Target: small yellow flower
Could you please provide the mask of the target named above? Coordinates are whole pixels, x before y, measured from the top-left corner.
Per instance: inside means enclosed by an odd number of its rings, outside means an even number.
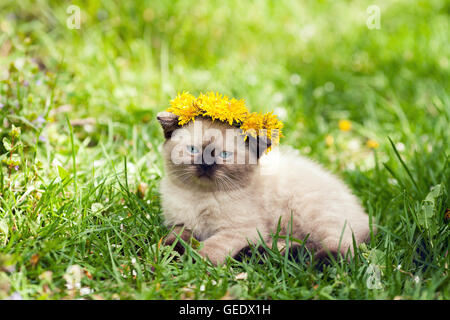
[[[223,96],[218,93],[215,94],[211,92],[206,94],[202,94],[197,98],[196,103],[199,108],[203,110],[203,115],[211,117],[213,121],[217,119],[223,122],[227,122],[229,125],[233,125],[233,123],[241,123],[246,117],[248,113],[244,100],[229,99],[227,96]]]
[[[330,147],[332,144],[333,146],[334,140],[333,136],[329,135],[328,134],[325,138],[325,142],[328,147]]]
[[[254,112],[250,114],[249,114],[240,127],[242,130],[244,134],[249,135],[256,137],[259,131],[263,129],[263,116],[258,113]]]
[[[344,120],[339,120],[339,121],[338,125],[340,130],[343,131],[350,131],[352,127],[352,123],[348,120],[346,120],[342,119]]]
[[[183,92],[182,94],[178,94],[176,98],[170,101],[170,106],[166,111],[171,112],[179,116],[179,125],[184,125],[190,121],[195,119],[195,117],[201,115],[202,111],[195,103],[196,100],[195,97],[187,92]]]
[[[367,140],[366,145],[368,148],[375,149],[379,147],[379,143],[376,141],[372,139],[368,139],[370,140]]]
[[[283,136],[282,133],[283,124],[282,122],[278,120],[277,116],[272,113],[274,112],[268,112],[270,113],[266,113],[263,117],[263,129],[267,129],[267,136],[273,141],[278,142],[279,138]]]
[[[264,135],[271,139],[273,145],[278,145],[279,140],[282,136],[282,130],[283,126],[282,122],[278,120],[277,116],[271,112],[263,115],[259,113],[254,112],[254,113],[249,114],[243,122],[240,127],[245,135],[250,135],[254,137],[260,135]]]

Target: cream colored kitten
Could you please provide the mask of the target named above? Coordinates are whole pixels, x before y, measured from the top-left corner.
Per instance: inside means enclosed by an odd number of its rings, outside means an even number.
[[[223,263],[228,255],[233,257],[250,243],[257,243],[260,239],[259,232],[268,244],[272,244],[271,235],[276,232],[279,219],[281,218],[281,234],[286,234],[292,217],[292,236],[302,240],[309,234],[306,246],[314,251],[318,257],[326,256],[328,252],[335,255],[353,250],[352,232],[358,244],[368,239],[370,233],[368,217],[356,198],[338,178],[327,172],[317,164],[289,150],[280,151],[276,149],[264,154],[265,144],[270,145],[270,141],[250,139],[244,140],[243,135],[237,134],[230,139],[228,132],[240,130],[218,121],[214,122],[206,118],[199,118],[180,128],[177,117],[173,113],[161,112],[157,117],[164,131],[166,139],[163,147],[166,175],[161,182],[162,207],[166,225],[174,228],[175,234],[185,230],[181,236],[185,241],[192,235],[204,243],[199,253],[217,265]],[[176,238],[173,234],[166,239],[167,244],[173,243]]]

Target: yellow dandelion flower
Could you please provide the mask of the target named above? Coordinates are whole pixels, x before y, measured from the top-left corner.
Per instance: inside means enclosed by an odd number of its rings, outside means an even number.
[[[197,103],[199,107],[204,111],[203,115],[211,117],[213,121],[217,119],[223,122],[226,122],[231,125],[241,123],[246,117],[248,113],[244,100],[238,100],[233,98],[230,100],[227,96],[223,96],[218,93],[208,92],[210,93],[202,94],[197,98]]]
[[[268,112],[270,113],[266,113],[263,117],[263,129],[267,130],[267,136],[271,139],[274,144],[277,144],[279,140],[283,135],[282,134],[283,123],[282,122],[278,120],[277,116],[272,113],[274,112]]]
[[[249,114],[243,122],[240,127],[245,135],[251,135],[251,136],[256,138],[258,134],[263,128],[264,121],[263,116],[259,113],[254,112],[250,114]]]
[[[375,149],[379,147],[379,143],[376,141],[372,139],[368,139],[370,140],[367,140],[366,145],[368,148]]]
[[[350,131],[352,127],[352,123],[348,120],[339,120],[339,121],[338,125],[340,130],[343,131]]]
[[[170,101],[170,107],[166,110],[179,116],[179,125],[184,125],[193,120],[198,116],[209,117],[209,118],[237,126],[242,129],[244,135],[250,135],[256,138],[258,135],[267,137],[272,140],[272,145],[278,144],[280,137],[283,136],[281,130],[283,126],[282,122],[271,112],[264,114],[254,112],[250,113],[246,107],[243,99],[239,100],[222,95],[218,93],[209,92],[205,94],[201,93],[197,98],[187,92],[176,95],[178,96]]]
[[[192,120],[194,120],[196,116],[200,116],[202,114],[202,110],[196,105],[196,98],[192,95],[187,92],[183,92],[182,94],[178,94],[177,97],[170,101],[170,106],[166,111],[171,112],[179,116],[179,125],[183,125],[187,123]]]

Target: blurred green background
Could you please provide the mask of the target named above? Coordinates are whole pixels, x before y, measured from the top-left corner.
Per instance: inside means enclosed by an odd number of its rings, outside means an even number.
[[[250,110],[275,111],[285,123],[285,142],[336,168],[343,168],[351,162],[371,168],[374,164],[372,153],[356,152],[370,140],[389,149],[388,136],[400,144],[400,150],[411,151],[425,147],[431,150],[434,142],[445,148],[448,141],[450,52],[449,40],[449,1],[320,1],[155,1],[42,1],[1,1],[1,66],[6,70],[9,64],[24,66],[24,60],[39,65],[58,85],[49,86],[53,100],[49,108],[68,112],[71,119],[84,119],[98,128],[112,121],[130,126],[142,124],[150,139],[161,136],[155,117],[156,113],[168,107],[170,101],[177,93],[185,90],[194,93],[216,91],[238,98],[245,98]],[[30,122],[45,113],[45,97],[20,111]],[[368,9],[375,4],[380,12],[380,28],[370,29],[367,24],[373,13]],[[354,135],[339,135],[338,120],[351,120]],[[69,5],[76,5],[81,15],[79,29],[69,29],[74,17]],[[104,131],[94,132],[85,132],[95,145]],[[30,92],[43,92],[30,80]],[[340,164],[340,154],[346,164]],[[9,78],[5,70],[3,79]]]
[[[100,122],[107,118],[129,123],[153,121],[155,112],[166,108],[170,99],[183,89],[195,94],[210,90],[245,99],[252,110],[275,110],[286,122],[288,143],[301,146],[301,137],[310,133],[321,139],[330,131],[328,123],[335,124],[338,119],[348,118],[360,125],[366,134],[384,142],[387,135],[403,141],[414,133],[423,133],[421,144],[429,142],[428,134],[439,134],[440,124],[433,121],[415,121],[429,116],[434,117],[442,110],[448,117],[449,52],[448,37],[450,5],[448,1],[292,1],[199,1],[194,3],[190,1],[5,1],[0,5],[1,15],[2,66],[6,65],[25,52],[59,75],[59,84],[66,104],[71,104],[73,114],[79,117],[95,117]],[[67,22],[73,14],[67,11],[71,4],[78,5],[81,13],[80,29],[68,29]],[[380,9],[380,29],[369,29],[366,23],[371,14],[367,10],[373,3]]]
[[[162,171],[158,149],[164,138],[154,116],[169,106],[169,101],[179,92],[188,91],[196,95],[201,92],[216,91],[237,98],[244,98],[251,111],[275,111],[285,124],[283,143],[291,145],[343,177],[360,198],[368,212],[381,225],[379,236],[369,250],[389,251],[386,266],[401,263],[412,272],[423,272],[429,287],[416,290],[408,274],[385,273],[392,286],[384,293],[364,292],[364,281],[353,279],[357,289],[330,289],[320,297],[338,296],[345,298],[441,297],[443,261],[448,253],[448,227],[442,221],[448,202],[449,177],[450,67],[449,24],[450,2],[445,0],[349,1],[255,1],[111,1],[1,0],[0,9],[0,139],[8,139],[0,148],[0,158],[3,162],[1,182],[0,240],[6,245],[0,252],[18,257],[22,275],[11,276],[12,287],[26,297],[49,296],[38,277],[44,270],[54,270],[57,288],[63,286],[62,276],[68,265],[78,261],[94,274],[94,281],[117,277],[115,266],[130,260],[134,249],[118,250],[106,259],[112,251],[108,241],[119,240],[121,225],[128,221],[128,235],[135,235],[143,248],[156,244],[166,231],[161,225],[157,188]],[[142,290],[141,283],[153,278],[154,256],[150,253],[137,273],[137,285],[127,282],[133,289],[123,289],[122,281],[90,284],[110,297],[113,292],[136,290],[146,297],[173,297],[196,276],[188,277],[180,284],[170,282],[169,275],[158,275],[157,279],[170,287],[165,293]],[[442,183],[442,192],[436,196],[436,229],[425,237],[415,226],[420,223],[410,212],[420,215],[422,202],[432,187]],[[247,292],[244,297],[295,298],[308,296],[295,281],[299,281],[309,290],[316,282],[293,277],[294,282],[300,290],[279,296],[272,290]],[[143,199],[130,215],[127,208],[134,198],[129,192],[119,191],[114,179],[123,176],[124,155],[126,159],[129,188]],[[13,125],[21,128],[20,146],[8,153]],[[367,25],[374,13],[367,9],[375,4],[380,10],[380,28],[371,29]],[[86,259],[85,252],[94,242],[106,258]],[[74,17],[70,5],[80,9],[80,29],[68,28]],[[63,226],[53,225],[55,211],[66,214]],[[101,229],[95,237],[90,232],[98,227],[99,219],[115,231]],[[226,285],[217,292],[206,291],[206,297],[219,297],[228,291]],[[111,214],[98,219],[99,202]],[[152,216],[138,225],[134,219]],[[29,289],[27,282],[39,284],[37,289]],[[108,266],[103,272],[96,269],[99,264]],[[426,264],[435,266],[436,271],[424,268]],[[65,116],[73,127],[73,138]],[[197,276],[197,266],[190,270]]]
[[[398,115],[386,106],[399,99],[407,120],[417,112],[427,112],[437,100],[433,92],[447,88],[449,71],[448,16],[450,6],[448,1],[309,1],[130,1],[6,1],[1,3],[2,65],[15,58],[13,53],[23,49],[53,69],[57,66],[69,72],[71,77],[66,89],[69,100],[80,114],[95,115],[106,112],[111,116],[127,116],[143,110],[157,110],[167,107],[169,99],[182,89],[194,92],[212,90],[246,99],[251,107],[271,110],[279,105],[297,111],[288,117],[310,116],[320,112],[326,120],[347,115],[362,123],[370,122],[376,114],[379,121],[396,123]],[[66,12],[70,4],[78,5],[81,10],[80,30],[71,30],[65,25],[71,15]],[[372,3],[380,7],[380,29],[370,30],[366,25],[369,14],[365,11]],[[25,50],[23,41],[27,36],[31,42]]]

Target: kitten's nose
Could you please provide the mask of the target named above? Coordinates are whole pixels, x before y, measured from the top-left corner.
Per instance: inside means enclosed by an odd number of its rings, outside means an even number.
[[[213,156],[211,156],[208,154],[203,153],[202,156],[202,160],[201,164],[198,164],[197,167],[198,175],[200,176],[204,176],[211,177],[214,171],[215,164],[215,160]],[[214,152],[214,150],[211,151]]]
[[[201,164],[197,165],[197,171],[199,176],[201,176],[212,177],[212,176],[214,172],[215,163],[210,164],[203,162]]]
[[[208,172],[212,170],[214,166],[214,163],[212,164],[203,163],[199,165],[200,169],[205,172]]]

